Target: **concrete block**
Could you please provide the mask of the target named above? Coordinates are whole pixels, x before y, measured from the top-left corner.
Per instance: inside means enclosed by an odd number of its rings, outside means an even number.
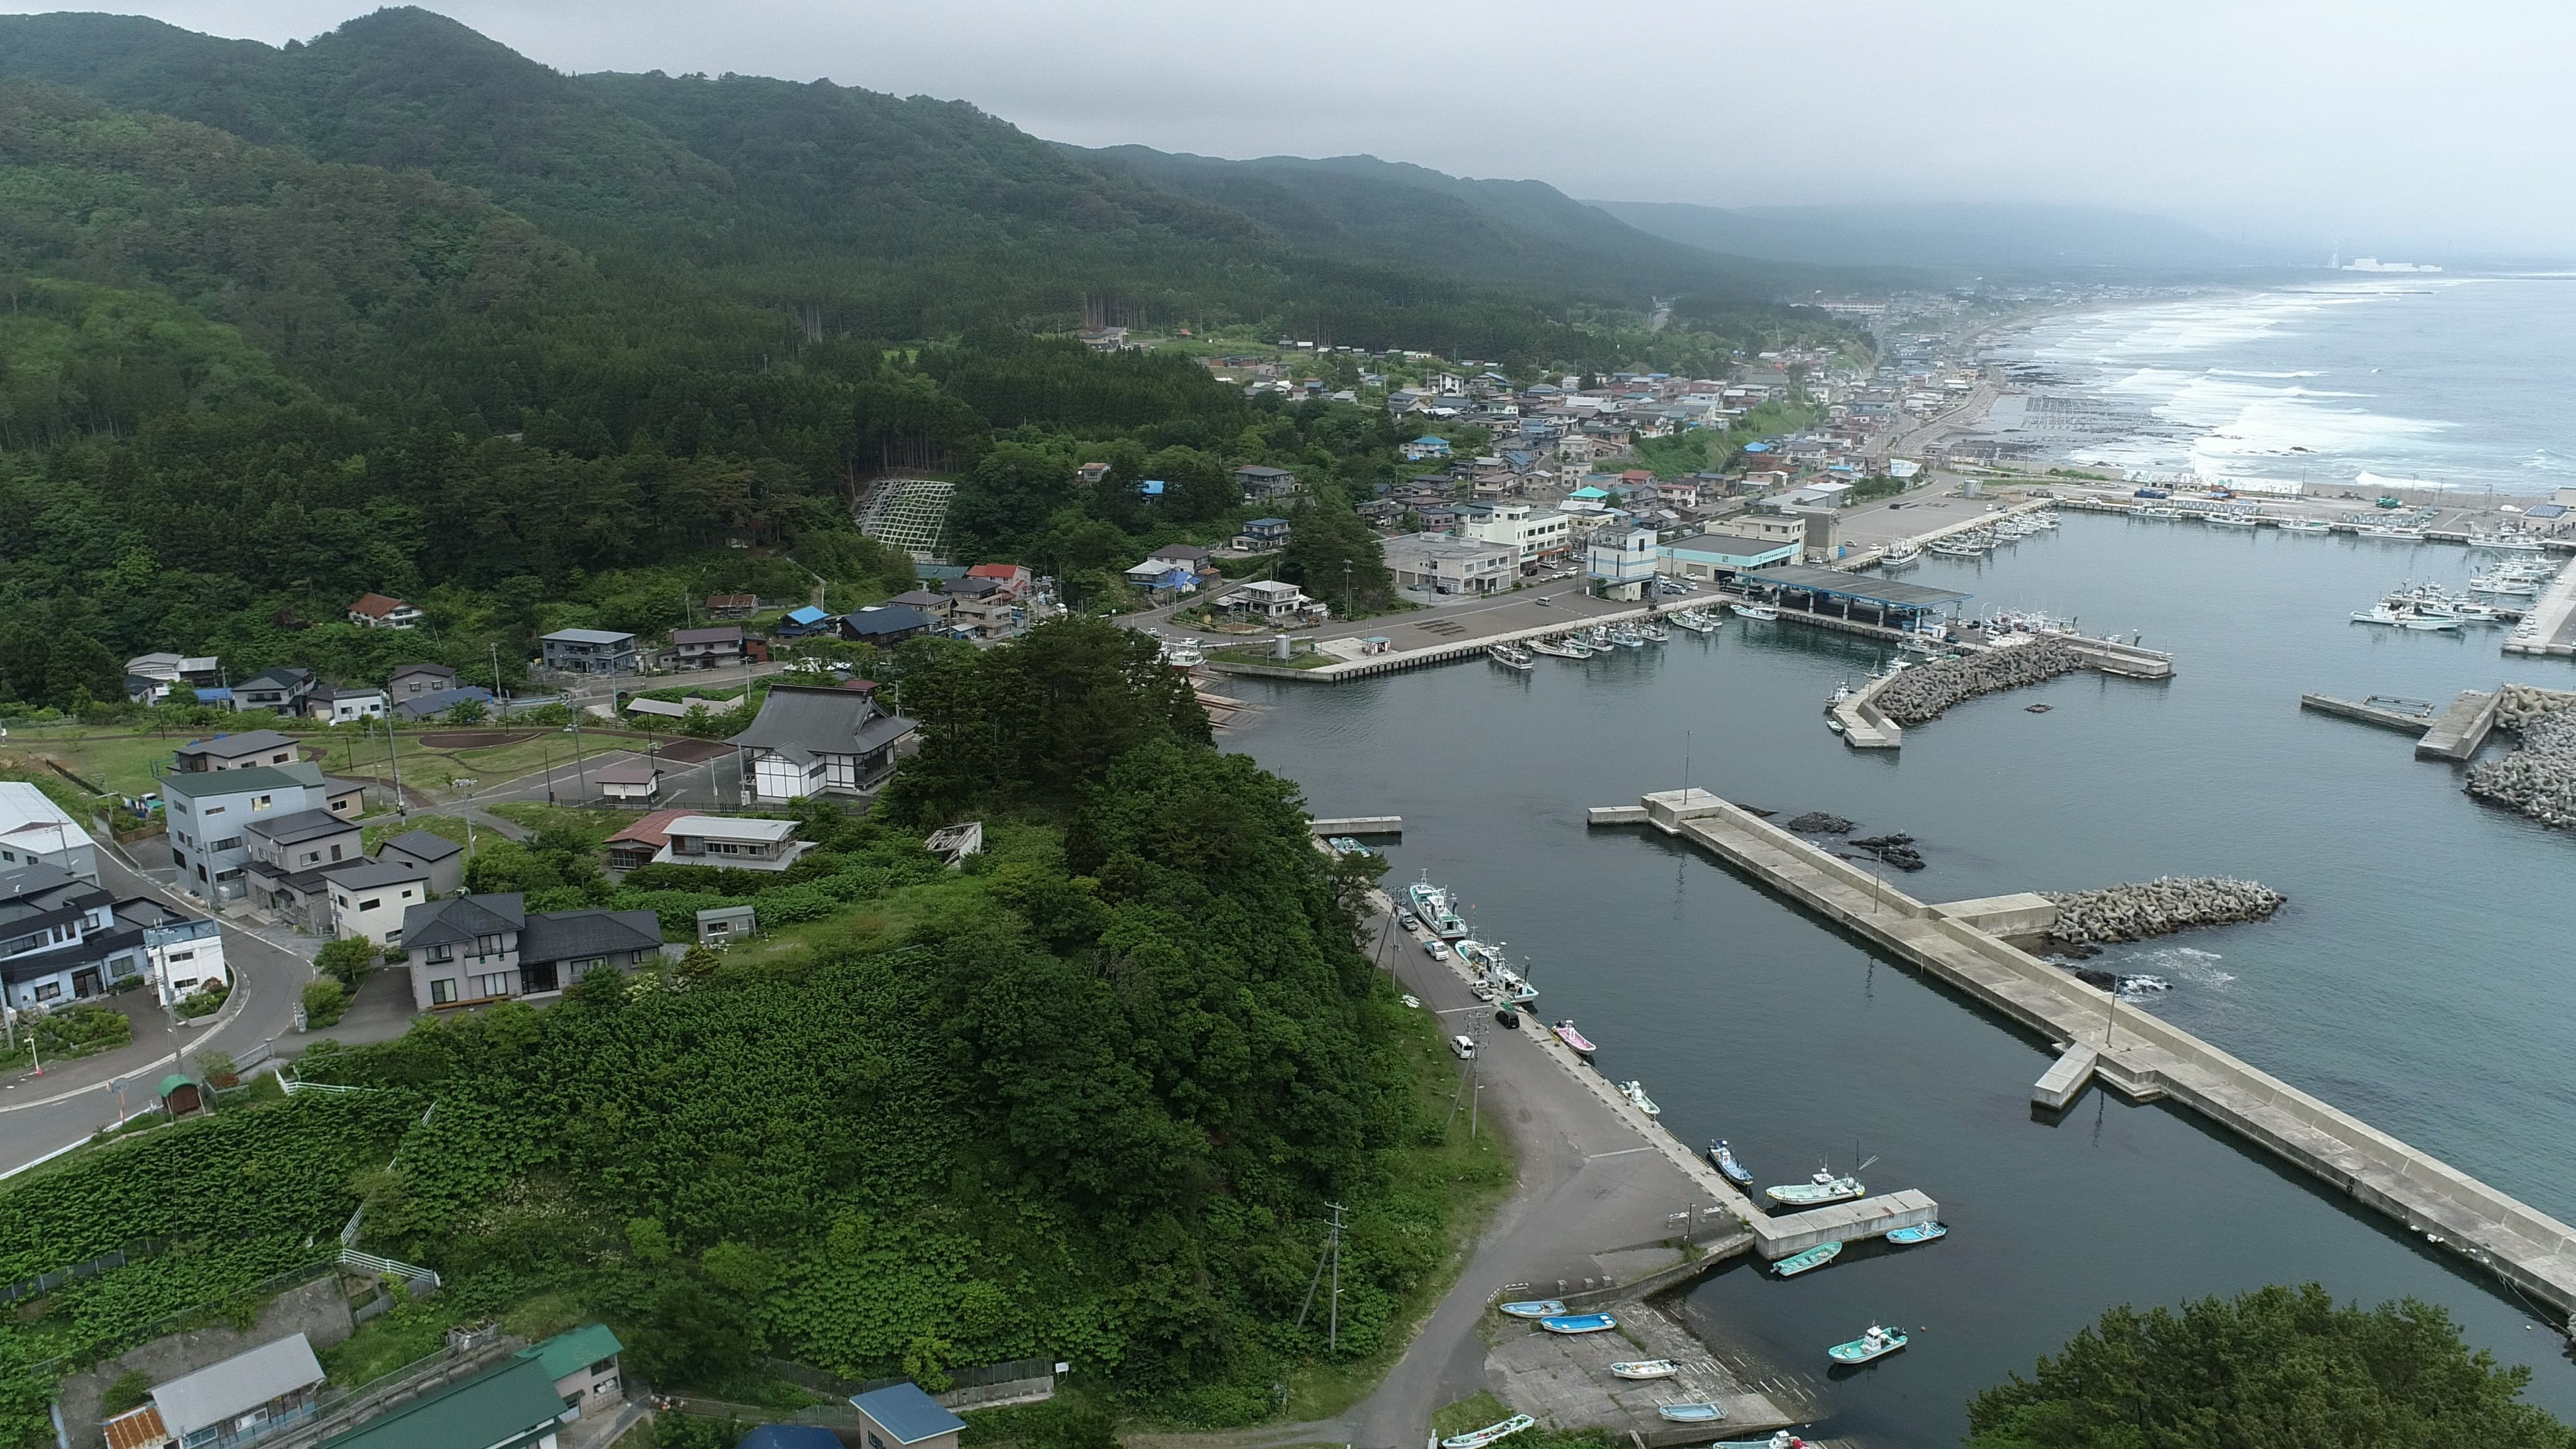
[[[1939,904],[1933,908],[1939,915],[1996,936],[2009,937],[2043,934],[2054,926],[2057,907],[2044,896],[2031,891]]]
[[[1649,810],[1643,806],[1589,807],[1587,814],[1587,824],[1593,826],[1629,825],[1647,823]]]
[[[2091,1045],[2077,1044],[2068,1049],[2034,1085],[2032,1099],[2035,1104],[2053,1111],[2062,1110],[2081,1093],[2094,1075],[2100,1056],[2099,1049]]]

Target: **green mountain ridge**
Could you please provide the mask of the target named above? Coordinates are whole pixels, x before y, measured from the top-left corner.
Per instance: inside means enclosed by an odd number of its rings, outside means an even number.
[[[1957,203],[1720,207],[1681,203],[1595,201],[1589,205],[1645,232],[1681,244],[1771,261],[1804,261],[1827,267],[1913,266],[1948,272],[2006,271],[2044,275],[2122,270],[2207,271],[2280,265],[2292,260],[2273,250],[2231,243],[2173,219],[2107,208],[2066,205]]]

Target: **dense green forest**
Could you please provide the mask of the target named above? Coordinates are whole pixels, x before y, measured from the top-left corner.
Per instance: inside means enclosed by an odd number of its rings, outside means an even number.
[[[135,17],[0,16],[0,642],[33,654],[0,673],[1,707],[96,708],[113,702],[96,662],[156,649],[220,653],[238,676],[281,662],[345,673],[423,657],[518,672],[532,633],[573,624],[652,630],[680,623],[692,594],[733,590],[847,607],[904,587],[905,563],[856,535],[850,509],[871,477],[925,468],[966,482],[954,521],[960,556],[1023,560],[1096,596],[1152,542],[1220,537],[1240,514],[1226,471],[1247,461],[1301,468],[1338,508],[1391,476],[1398,429],[1349,405],[1252,403],[1181,356],[1093,353],[1065,337],[1091,302],[1137,319],[1449,352],[1536,370],[1644,365],[1706,373],[1742,349],[1842,331],[1818,314],[1766,303],[1706,268],[1683,325],[1646,330],[1644,278],[1590,257],[1600,240],[1514,230],[1509,269],[1433,249],[1329,247],[1116,162],[1050,146],[964,104],[735,76],[559,75],[435,14],[396,8],[286,48],[214,39]],[[336,624],[349,598],[375,589],[426,607],[433,627],[388,646]],[[1074,467],[1110,462],[1109,483],[1077,489]],[[1135,495],[1148,477],[1174,485],[1161,505]]]
[[[239,1110],[0,1190],[0,1248],[15,1279],[81,1260],[142,1231],[187,1241],[185,1250],[63,1290],[0,1330],[0,1370],[97,1342],[158,1313],[198,1305],[309,1256],[363,1197],[368,1250],[439,1269],[448,1286],[412,1313],[450,1322],[543,1299],[615,1325],[643,1382],[764,1395],[764,1354],[863,1379],[1037,1356],[1068,1358],[1094,1393],[1203,1422],[1245,1422],[1273,1411],[1272,1384],[1326,1353],[1320,1323],[1295,1326],[1331,1200],[1351,1208],[1341,1271],[1340,1353],[1366,1357],[1399,1325],[1399,1304],[1447,1261],[1460,1202],[1508,1171],[1445,1127],[1427,1084],[1455,1084],[1429,1016],[1405,1008],[1353,939],[1367,870],[1314,850],[1296,787],[1209,746],[1206,716],[1139,635],[1075,618],[993,650],[923,647],[905,685],[931,736],[881,818],[813,814],[810,851],[786,883],[747,871],[648,869],[614,891],[592,877],[552,888],[560,902],[702,886],[756,894],[763,913],[805,891],[863,907],[805,952],[706,956],[631,977],[595,972],[552,1008],[505,1005],[367,1048],[310,1050],[298,1074],[373,1091]],[[922,850],[918,822],[984,816],[995,849],[954,871]],[[13,1381],[16,1443],[42,1440],[41,1382]],[[198,1265],[186,1298],[161,1283],[180,1264]]]

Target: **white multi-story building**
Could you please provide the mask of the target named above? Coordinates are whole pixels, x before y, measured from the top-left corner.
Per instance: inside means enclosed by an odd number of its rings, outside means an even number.
[[[1462,518],[1458,530],[1462,537],[1486,543],[1508,545],[1516,550],[1519,567],[1524,574],[1567,554],[1572,544],[1572,525],[1565,515],[1551,510],[1540,510],[1529,504],[1498,503]]]
[[[1587,556],[1587,573],[1600,597],[1625,600],[1637,599],[1656,576],[1658,560],[1658,536],[1653,530],[1602,528],[1592,536]]]

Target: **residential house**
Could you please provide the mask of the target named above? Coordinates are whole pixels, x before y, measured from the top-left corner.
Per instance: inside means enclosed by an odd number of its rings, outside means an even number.
[[[676,630],[671,635],[674,666],[681,669],[701,669],[738,665],[744,661],[746,637],[744,629],[738,623]]]
[[[363,595],[348,607],[347,616],[350,623],[362,627],[404,630],[416,627],[426,617],[422,610],[402,600],[371,592]]]
[[[681,816],[664,827],[666,845],[653,857],[654,863],[699,865],[766,871],[783,871],[814,846],[812,842],[795,840],[796,820],[696,815]]]
[[[186,682],[192,686],[218,685],[221,681],[221,666],[217,656],[191,657],[170,653],[153,653],[134,657],[125,662],[126,675],[150,679],[164,685]]]
[[[633,673],[640,667],[636,636],[629,632],[568,627],[539,637],[544,668],[561,672],[601,675]]]
[[[650,863],[667,842],[667,829],[672,822],[695,813],[681,809],[663,809],[653,811],[635,821],[607,840],[605,844],[608,868],[613,871],[630,871]]]
[[[1110,469],[1110,464],[1099,462],[1089,462],[1079,466],[1077,470],[1077,482],[1084,486],[1095,486],[1103,482]]]
[[[911,1382],[907,1381],[854,1396],[850,1401],[862,1417],[862,1439],[866,1449],[957,1449],[964,1421]]]
[[[658,762],[647,759],[606,766],[591,772],[590,779],[597,787],[603,801],[626,805],[642,802],[648,804],[658,798],[662,770]]]
[[[396,859],[375,859],[328,871],[333,936],[342,939],[364,938],[385,946],[401,945],[405,915],[414,906],[431,898],[426,871]]]
[[[212,919],[190,916],[152,898],[136,897],[117,904],[117,920],[142,931],[147,972],[160,1004],[166,1008],[207,987],[231,981],[219,925]]]
[[[310,718],[334,724],[344,724],[366,719],[385,717],[388,709],[388,696],[383,689],[372,687],[347,687],[315,690],[306,700],[305,709]]]
[[[710,594],[703,599],[703,610],[710,619],[725,620],[748,618],[759,612],[760,602],[756,595],[744,593]]]
[[[724,946],[757,934],[757,908],[752,905],[746,905],[711,907],[696,912],[696,922],[699,945]]]
[[[396,667],[387,683],[386,690],[390,701],[396,703],[454,689],[458,682],[458,671],[445,665],[432,663],[412,663]]]
[[[1015,598],[1025,598],[1034,586],[1034,579],[1030,571],[1024,566],[1013,563],[987,563],[971,566],[966,573],[969,578],[994,580],[1001,589]]]
[[[1293,496],[1299,491],[1299,479],[1293,471],[1260,465],[1246,464],[1236,468],[1233,475],[1246,502],[1262,503]]]
[[[1449,458],[1452,454],[1451,446],[1447,440],[1436,435],[1425,434],[1401,446],[1401,454],[1406,461],[1419,461]]]
[[[772,685],[752,726],[728,741],[737,747],[746,796],[755,803],[779,803],[822,794],[855,795],[873,790],[892,771],[898,746],[917,729],[914,720],[885,712],[875,701],[873,688]]]
[[[312,670],[299,667],[285,666],[267,670],[233,687],[233,704],[237,711],[268,710],[283,715],[298,714],[317,683]]]
[[[464,686],[395,699],[392,712],[397,719],[415,721],[441,717],[450,713],[462,705],[478,705],[488,712],[494,707],[495,701],[491,691],[481,686]]]
[[[1657,547],[1659,573],[1697,580],[1719,580],[1737,576],[1774,563],[1796,561],[1804,539],[1785,540],[1733,531],[1711,530],[1665,542]]]
[[[937,629],[938,622],[922,611],[908,605],[869,605],[840,618],[839,627],[843,639],[872,644],[882,648]]]
[[[414,904],[403,914],[399,930],[418,1010],[558,993],[591,969],[629,970],[665,953],[658,919],[653,911],[580,910],[529,914],[519,893],[463,896]]]
[[[1426,533],[1388,540],[1384,547],[1386,564],[1399,588],[1424,590],[1437,595],[1478,595],[1500,592],[1513,587],[1519,575],[1520,554],[1516,545]]]
[[[176,772],[161,778],[167,836],[184,888],[206,900],[238,898],[248,894],[249,826],[306,811],[326,811],[355,820],[363,804],[358,786],[326,779],[315,765],[300,762],[216,771]]]
[[[1328,614],[1326,606],[1304,594],[1293,585],[1274,581],[1257,581],[1243,585],[1220,600],[1220,607],[1274,624],[1287,625],[1320,620]]]
[[[1807,540],[1808,529],[1804,517],[1765,512],[1740,516],[1730,521],[1729,531],[1754,538],[1803,546]]]
[[[377,859],[417,870],[427,878],[431,897],[452,894],[462,889],[465,851],[461,843],[424,829],[415,829],[385,839],[377,847]]]
[[[955,599],[949,594],[938,590],[916,589],[892,596],[886,602],[890,605],[908,607],[919,611],[930,618],[936,627],[945,629],[952,622]]]
[[[517,1358],[539,1360],[553,1380],[553,1388],[565,1408],[564,1421],[571,1422],[591,1412],[605,1410],[623,1401],[625,1391],[619,1361],[623,1345],[606,1325],[590,1322],[519,1351]]]
[[[994,589],[982,597],[957,600],[953,613],[951,626],[958,634],[981,639],[1002,638],[1016,631],[1023,619],[1022,607],[1013,596],[1001,589]]]
[[[1498,503],[1463,514],[1457,526],[1461,536],[1484,543],[1508,545],[1517,551],[1519,571],[1527,574],[1565,557],[1571,548],[1572,526],[1566,515],[1520,503]]]
[[[0,780],[0,868],[35,863],[55,866],[78,878],[98,884],[95,843],[78,823],[32,783]]]
[[[1291,526],[1287,520],[1279,518],[1262,518],[1247,522],[1232,543],[1236,551],[1253,552],[1274,551],[1285,547],[1290,538]]]
[[[256,817],[242,829],[247,851],[247,894],[256,907],[311,931],[328,932],[331,920],[326,871],[365,860],[359,823],[317,808]]]
[[[1124,576],[1130,585],[1146,590],[1158,598],[1175,597],[1195,592],[1198,587],[1199,572],[1191,567],[1150,559],[1124,571]]]
[[[307,1337],[300,1331],[152,1388],[147,1403],[100,1425],[110,1449],[227,1449],[259,1441],[315,1414],[325,1377]]]
[[[773,629],[773,634],[782,638],[804,637],[834,630],[836,618],[821,607],[807,606],[788,612]]]
[[[559,1449],[565,1408],[541,1357],[515,1357],[504,1366],[452,1386],[425,1393],[346,1432],[321,1441],[317,1449]]]
[[[124,979],[141,977],[146,969],[142,929],[116,918],[114,897],[103,888],[52,864],[25,864],[0,871],[0,1005],[13,1008],[62,1005],[72,1000],[99,996]]]

